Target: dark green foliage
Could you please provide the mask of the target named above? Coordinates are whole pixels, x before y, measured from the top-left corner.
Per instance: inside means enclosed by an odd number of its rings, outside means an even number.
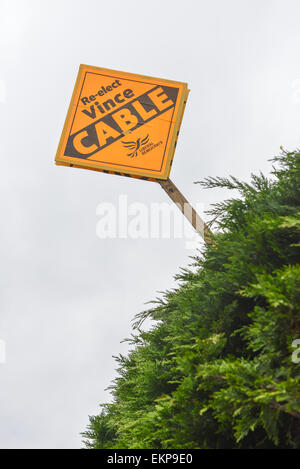
[[[300,365],[292,361],[293,341],[300,338],[300,267],[299,263],[300,229],[300,154],[283,152],[275,161],[271,181],[262,176],[252,176],[252,184],[241,183],[235,179],[212,178],[200,183],[206,187],[223,187],[239,190],[241,199],[231,199],[215,206],[211,212],[215,224],[218,228],[214,246],[207,247],[203,256],[194,259],[196,271],[183,270],[177,278],[180,284],[177,290],[168,292],[151,310],[141,314],[136,319],[135,327],[137,334],[130,340],[134,346],[128,357],[118,357],[118,376],[112,387],[113,403],[102,406],[102,415],[90,418],[89,430],[83,434],[88,448],[165,448],[300,448]],[[156,321],[153,329],[147,332],[140,330],[144,317],[150,317]]]

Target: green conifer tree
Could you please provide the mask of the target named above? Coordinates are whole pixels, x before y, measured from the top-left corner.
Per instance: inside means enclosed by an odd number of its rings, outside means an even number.
[[[203,449],[242,448],[300,448],[300,363],[292,359],[296,339],[300,339],[300,153],[283,151],[275,160],[271,177],[253,175],[250,184],[240,182],[235,178],[210,178],[201,183],[206,188],[222,187],[240,191],[240,196],[215,205],[211,211],[212,222],[217,229],[212,246],[207,246],[205,252],[194,259],[194,269],[184,269],[177,277],[179,288],[167,292],[150,310],[136,316],[135,332],[130,340],[134,347],[128,356],[118,356],[118,375],[111,388],[113,403],[103,405],[100,415],[90,418],[88,429],[83,434],[86,446],[93,449],[150,448],[177,449],[190,448]],[[142,322],[148,316],[156,322],[150,331],[142,331]]]

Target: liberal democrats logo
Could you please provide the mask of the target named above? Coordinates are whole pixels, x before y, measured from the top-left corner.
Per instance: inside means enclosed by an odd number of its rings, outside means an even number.
[[[128,149],[129,153],[127,153],[127,156],[132,157],[130,158],[137,157],[139,149],[140,151],[142,147],[148,143],[149,139],[149,134],[147,134],[147,136],[143,138],[139,138],[135,141],[122,141],[123,146]]]

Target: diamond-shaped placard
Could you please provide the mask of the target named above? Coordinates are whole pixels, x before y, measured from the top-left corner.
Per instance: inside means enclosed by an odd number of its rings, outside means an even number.
[[[72,166],[130,176],[147,178],[152,180],[167,179],[169,175],[184,109],[188,94],[187,83],[178,82],[84,65],[81,65],[79,71],[58,149],[56,156],[56,164],[67,166]]]

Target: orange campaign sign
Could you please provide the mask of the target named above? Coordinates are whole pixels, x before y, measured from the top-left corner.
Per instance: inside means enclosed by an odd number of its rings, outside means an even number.
[[[189,91],[186,83],[139,75],[85,65],[81,64],[56,156],[56,164],[154,180],[168,180],[184,109]]]

